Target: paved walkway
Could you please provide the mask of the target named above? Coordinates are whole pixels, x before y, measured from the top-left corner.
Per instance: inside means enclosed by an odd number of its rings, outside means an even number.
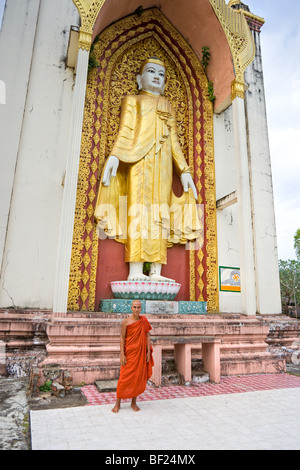
[[[112,405],[115,401],[115,393],[99,393],[94,385],[82,388],[90,403],[86,406],[62,409],[30,411],[30,418],[32,450],[104,450],[108,451],[128,450],[172,450],[176,451],[195,450],[247,450],[300,450],[300,377],[284,374],[232,377],[223,377],[219,385],[207,383],[189,387],[173,386],[157,389],[147,386],[145,393],[137,400],[142,411],[135,413],[130,409],[130,400],[122,401],[122,408],[118,414],[111,413]]]

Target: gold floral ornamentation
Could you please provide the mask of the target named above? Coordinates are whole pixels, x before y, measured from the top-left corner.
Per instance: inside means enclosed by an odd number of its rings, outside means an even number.
[[[94,24],[105,1],[106,0],[73,0],[73,2],[77,8],[81,18],[81,24],[79,38],[79,43],[78,45],[79,49],[83,49],[89,51],[91,46],[92,37]]]
[[[151,9],[143,13],[142,17],[135,15],[126,18],[106,29],[97,39],[94,46],[94,54],[100,62],[100,67],[91,71],[88,79],[77,195],[69,293],[69,309],[95,310],[96,279],[98,256],[98,240],[93,222],[93,206],[96,197],[97,187],[105,160],[109,153],[118,129],[120,105],[123,95],[137,93],[135,77],[139,70],[141,62],[150,55],[157,55],[167,63],[167,78],[165,95],[175,107],[177,116],[180,143],[191,168],[195,170],[196,182],[199,195],[199,204],[204,203],[204,215],[206,223],[206,245],[195,251],[190,251],[190,300],[203,300],[207,297],[209,311],[218,311],[216,214],[213,137],[213,114],[212,105],[208,98],[207,80],[199,61],[189,46],[177,31],[157,9]],[[207,281],[202,280],[206,274]]]
[[[227,5],[224,0],[209,0],[221,24],[229,44],[231,50],[234,66],[236,78],[233,84],[232,100],[237,96],[244,97],[244,89],[240,88],[240,84],[244,84],[244,73],[246,69],[252,62],[255,56],[255,45],[254,40],[244,14],[248,14],[242,10],[234,10],[230,5],[241,3],[236,1],[232,1]]]
[[[237,97],[244,98],[245,85],[244,82],[240,82],[236,80],[235,79],[232,83],[231,88],[231,97],[232,101]]]

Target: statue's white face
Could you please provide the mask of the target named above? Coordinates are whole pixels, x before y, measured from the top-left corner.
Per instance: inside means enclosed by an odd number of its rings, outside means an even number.
[[[158,95],[159,94],[163,95],[165,84],[165,69],[163,66],[153,63],[148,63],[144,66],[142,74],[138,75],[137,79],[139,90],[147,91]]]

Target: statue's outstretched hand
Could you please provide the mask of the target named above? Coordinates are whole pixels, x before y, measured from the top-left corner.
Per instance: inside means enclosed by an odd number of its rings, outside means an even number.
[[[102,183],[105,186],[109,186],[110,184],[111,177],[116,176],[117,171],[119,164],[119,159],[115,156],[111,155],[108,159],[104,172],[103,176]]]
[[[191,175],[190,173],[182,173],[180,177],[181,178],[181,182],[184,190],[184,192],[188,192],[189,187],[190,188],[192,189],[195,200],[198,200],[198,197],[197,190]]]

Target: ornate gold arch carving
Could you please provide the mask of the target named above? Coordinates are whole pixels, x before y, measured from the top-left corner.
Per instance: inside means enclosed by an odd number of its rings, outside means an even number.
[[[232,1],[227,5],[224,0],[209,0],[221,25],[227,38],[231,51],[233,59],[236,78],[232,85],[232,100],[238,96],[244,99],[244,72],[254,59],[255,55],[255,43],[242,9],[238,11],[231,8],[232,4],[240,3]]]
[[[173,103],[177,112],[181,145],[191,166],[195,170],[196,182],[201,202],[205,202],[206,240],[207,254],[202,249],[190,252],[190,300],[203,300],[205,287],[203,277],[206,276],[208,311],[218,311],[217,241],[213,133],[213,112],[212,105],[208,98],[207,79],[197,58],[189,46],[177,31],[157,9],[145,11],[142,19],[135,15],[124,19],[110,27],[101,34],[95,44],[93,52],[100,62],[100,67],[90,73],[88,80],[82,140],[71,264],[68,309],[73,310],[95,310],[96,279],[98,255],[98,240],[93,221],[94,206],[97,192],[97,187],[104,161],[108,154],[117,131],[121,99],[124,94],[136,93],[133,77],[139,69],[141,61],[150,54],[162,56],[166,62],[171,80],[167,78],[166,95]],[[107,119],[102,120],[103,115],[107,115]]]
[[[221,24],[228,41],[232,54],[235,70],[236,77],[232,87],[232,96],[233,100],[237,96],[244,97],[244,72],[253,60],[255,56],[255,44],[250,30],[244,15],[243,10],[238,11],[231,8],[230,6],[241,2],[238,0],[230,0],[227,5],[224,0],[209,0],[211,5],[214,10],[217,17]],[[106,0],[72,0],[77,8],[81,17],[82,25],[80,29],[79,48],[90,50],[93,28],[98,15]]]
[[[78,10],[80,15],[82,24],[80,29],[79,42],[79,48],[81,48],[89,51],[91,46],[92,37],[93,29],[95,22],[105,1],[106,0],[72,0]]]

